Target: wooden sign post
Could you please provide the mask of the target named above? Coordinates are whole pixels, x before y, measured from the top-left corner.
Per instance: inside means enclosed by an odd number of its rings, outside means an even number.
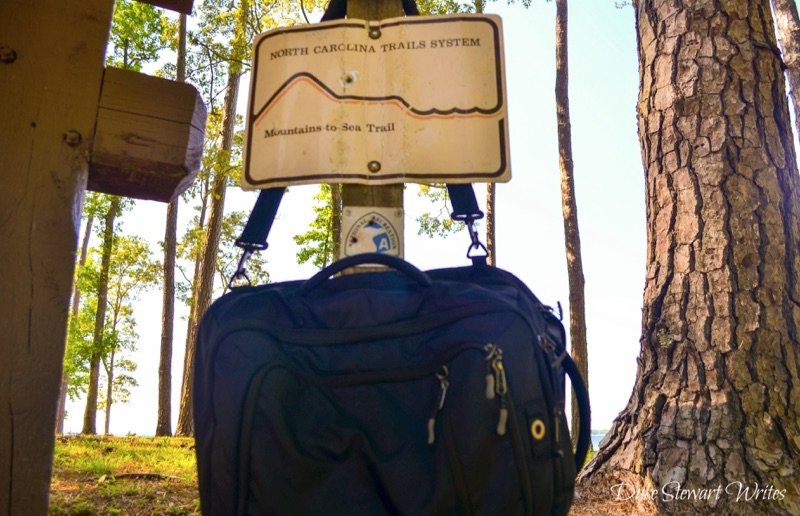
[[[352,184],[342,184],[341,188],[342,196],[342,213],[349,207],[374,207],[376,212],[386,215],[387,219],[392,218],[392,212],[399,210],[402,214],[404,185],[371,186]],[[347,17],[368,20],[379,20],[403,15],[404,13],[401,0],[347,0]],[[342,231],[340,235],[340,250],[344,250],[347,242],[343,242],[350,228],[340,226]],[[398,236],[398,246],[401,251],[404,247],[404,236],[401,232]]]
[[[104,72],[103,63],[114,4],[113,0],[92,0],[65,2],[58,0],[3,0],[0,4],[0,188],[0,408],[0,515],[47,515],[54,439],[55,417],[63,360],[69,302],[80,223],[80,213],[96,136],[96,126]],[[191,9],[191,1],[178,1],[182,10]],[[174,5],[167,0],[160,0],[160,5]],[[118,152],[127,152],[123,145]]]
[[[69,301],[80,222],[80,212],[88,171],[88,160],[103,75],[103,61],[113,6],[111,0],[89,0],[82,2],[7,0],[0,3],[0,45],[5,49],[0,71],[0,138],[0,232],[3,246],[0,255],[0,325],[3,329],[0,347],[0,465],[0,514],[46,515],[53,450],[55,415],[63,357]]]

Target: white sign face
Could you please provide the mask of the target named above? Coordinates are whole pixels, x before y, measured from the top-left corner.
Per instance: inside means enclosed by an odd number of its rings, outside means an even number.
[[[252,189],[320,182],[374,184],[447,182],[452,183],[509,181],[510,175],[501,19],[493,14],[393,18],[377,22],[348,19],[274,30],[261,35],[256,41],[246,131],[244,187]]]
[[[342,232],[341,247],[343,256],[351,256],[370,252],[402,257],[403,214],[403,210],[399,208],[353,207],[345,207],[342,213]]]

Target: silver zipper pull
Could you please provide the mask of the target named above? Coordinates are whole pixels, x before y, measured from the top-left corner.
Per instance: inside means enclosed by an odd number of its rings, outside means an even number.
[[[431,445],[435,443],[435,425],[438,414],[443,408],[448,388],[449,388],[449,371],[447,366],[443,366],[441,370],[436,374],[436,378],[439,380],[440,386],[440,394],[436,409],[428,421],[427,427],[428,433],[428,444]]]
[[[487,364],[486,385],[486,390],[485,395],[487,400],[493,400],[496,395],[496,391],[495,374],[493,370],[493,362],[496,356],[498,349],[496,345],[491,343],[488,343],[483,347],[487,354],[486,359]]]
[[[438,410],[441,410],[443,408],[445,399],[449,385],[449,371],[446,365],[442,369],[436,376],[440,383],[440,396],[438,406]]]
[[[492,362],[492,368],[495,374],[495,391],[498,396],[504,396],[508,391],[507,379],[502,356],[502,351],[498,349],[496,354]]]
[[[499,418],[497,426],[497,433],[499,436],[503,436],[506,434],[508,417],[508,410],[505,406],[505,403],[500,409]]]
[[[491,400],[495,398],[495,393],[496,391],[494,377],[493,373],[490,371],[486,376],[486,399]]]
[[[496,431],[499,436],[505,435],[507,429],[508,415],[507,401],[506,400],[508,389],[507,379],[502,354],[502,350],[497,348],[492,361],[492,368],[495,374],[495,392],[500,397],[501,403],[498,422]]]

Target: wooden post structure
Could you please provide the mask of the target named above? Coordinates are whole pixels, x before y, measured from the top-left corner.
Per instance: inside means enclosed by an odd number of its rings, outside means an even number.
[[[403,208],[403,185],[372,186],[349,184],[342,184],[342,209],[353,206],[362,206],[375,207],[377,212],[388,212]],[[347,0],[347,17],[366,20],[378,20],[405,15],[400,0]],[[403,234],[398,235],[399,248],[403,250]],[[340,248],[344,248],[347,242],[342,242]],[[346,232],[348,228],[341,228]]]
[[[103,61],[113,6],[112,0],[88,0],[81,2],[5,0],[0,4],[0,123],[0,234],[3,240],[0,255],[0,359],[0,515],[42,515],[47,513],[56,408],[61,374],[69,302],[80,221],[80,210],[87,179],[88,161],[103,76]]]
[[[47,515],[58,398],[82,202],[91,165],[104,165],[103,174],[112,179],[115,171],[125,175],[128,186],[117,192],[129,196],[143,191],[141,176],[159,192],[164,181],[152,171],[167,171],[169,188],[182,187],[199,166],[197,128],[202,132],[205,110],[197,106],[185,85],[146,80],[167,98],[182,100],[153,112],[150,98],[140,105],[130,99],[124,107],[126,120],[140,122],[142,127],[129,133],[129,139],[99,147],[110,151],[91,161],[99,135],[115,136],[118,126],[113,103],[104,110],[111,123],[107,132],[97,129],[99,108],[105,99],[118,99],[116,92],[102,95],[104,76],[103,63],[114,4],[113,0],[86,0],[78,3],[55,0],[1,0],[0,5],[0,205],[0,443],[0,515]],[[126,162],[114,170],[115,152],[123,156],[149,142],[151,125],[164,133],[164,124],[171,124],[170,136],[181,135],[178,139],[151,141],[156,159],[139,161],[132,167]],[[158,0],[159,5],[191,11],[191,0]],[[160,125],[148,123],[143,117],[164,122]],[[130,92],[121,81],[119,91]],[[142,77],[129,77],[140,85]],[[165,197],[177,195],[174,190]]]

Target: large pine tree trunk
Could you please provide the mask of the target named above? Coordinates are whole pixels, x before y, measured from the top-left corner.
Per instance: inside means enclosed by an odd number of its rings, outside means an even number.
[[[793,101],[797,135],[800,135],[800,20],[795,0],[773,0],[778,39],[781,47],[790,89],[790,94]]]
[[[588,389],[588,359],[585,311],[584,280],[574,181],[568,85],[568,11],[567,0],[556,0],[556,77],[555,94],[556,100],[560,174],[561,182],[562,211],[564,223],[565,250],[569,288],[569,309],[571,354]],[[577,446],[577,440],[580,417],[576,398],[573,393],[571,422],[573,445]]]
[[[175,435],[187,436],[193,434],[193,413],[192,400],[193,368],[197,327],[211,300],[217,253],[224,211],[224,204],[228,178],[227,173],[229,162],[225,162],[215,173],[212,185],[210,216],[199,269],[199,279],[194,294],[189,326],[187,332],[187,344],[184,362],[184,374],[181,393],[179,417]],[[249,0],[242,0],[239,6],[236,33],[232,46],[225,100],[220,145],[223,156],[229,156],[233,145],[236,117],[236,107],[243,60],[247,50],[247,43],[244,36],[249,10]]]
[[[186,350],[184,360],[184,373],[181,392],[179,415],[176,430],[176,435],[183,436],[189,436],[193,434],[193,411],[192,402],[195,347],[195,341],[199,323],[211,300],[215,268],[215,263],[218,247],[224,208],[225,193],[227,186],[227,177],[219,171],[215,176],[213,182],[211,208],[207,230],[199,269],[198,282],[192,305],[187,336]]]
[[[56,415],[56,434],[60,435],[63,434],[66,411],[66,407],[67,391],[69,383],[69,378],[66,372],[62,370],[62,378],[60,386],[58,403]],[[77,271],[79,271],[84,266],[87,258],[89,245],[94,221],[94,217],[91,213],[87,219],[81,246]],[[76,282],[73,283],[73,294],[70,309],[70,324],[75,324],[80,307],[81,293]]]
[[[87,391],[87,398],[81,434],[96,434],[96,419],[99,378],[107,302],[108,286],[111,255],[113,249],[114,229],[114,222],[120,210],[122,198],[113,196],[104,220],[104,232],[100,273],[98,280],[97,307],[93,340],[93,353],[90,359],[90,370],[89,383]]]
[[[587,488],[608,500],[615,484],[624,494],[643,487],[656,493],[636,492],[663,512],[683,511],[687,514],[800,514],[800,340],[800,191],[781,66],[776,54],[769,0],[720,0],[713,2],[662,0],[635,1],[640,63],[639,133],[646,176],[648,255],[639,364],[634,392],[584,476]],[[698,500],[673,500],[678,489],[719,489]]]

